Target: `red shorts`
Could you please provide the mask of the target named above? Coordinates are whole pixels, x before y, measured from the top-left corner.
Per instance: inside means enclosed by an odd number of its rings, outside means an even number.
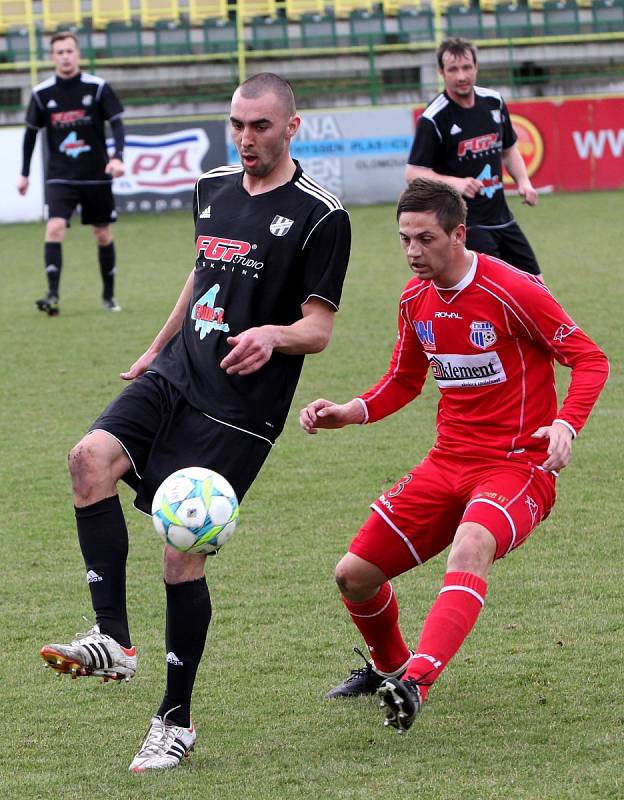
[[[429,560],[452,543],[459,523],[474,522],[484,526],[497,539],[496,558],[500,558],[520,545],[549,513],[555,502],[555,477],[532,464],[515,461],[461,459],[430,453],[425,459],[371,505],[373,512],[351,543],[349,551],[380,568],[389,579]]]

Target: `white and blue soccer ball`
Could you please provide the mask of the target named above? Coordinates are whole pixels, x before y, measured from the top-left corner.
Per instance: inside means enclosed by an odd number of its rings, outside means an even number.
[[[200,554],[215,553],[234,533],[239,515],[239,504],[235,493],[229,482],[217,472],[201,467],[188,467],[177,471],[166,478],[155,493],[152,505],[152,517],[155,529],[164,542],[179,551]]]

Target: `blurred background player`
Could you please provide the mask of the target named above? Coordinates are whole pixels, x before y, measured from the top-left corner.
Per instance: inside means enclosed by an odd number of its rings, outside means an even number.
[[[443,41],[437,52],[438,67],[446,88],[425,109],[418,122],[406,170],[407,183],[417,177],[436,178],[454,187],[466,200],[468,209],[466,245],[468,249],[498,257],[531,274],[540,275],[540,268],[530,244],[514,219],[505,199],[503,180],[503,163],[516,183],[519,194],[529,206],[537,204],[537,194],[528,176],[526,166],[516,144],[517,137],[511,124],[508,110],[500,94],[493,90],[475,86],[478,71],[476,50],[471,43],[458,37]]]
[[[125,570],[129,540],[116,482],[124,478],[137,492],[135,506],[149,514],[154,493],[162,481],[175,470],[190,465],[211,468],[225,476],[241,501],[283,428],[306,354],[322,351],[330,340],[350,251],[350,219],[338,199],[308,176],[290,154],[290,143],[300,123],[290,85],[274,74],[262,73],[245,81],[233,94],[230,119],[231,135],[243,165],[214,168],[199,179],[194,196],[196,261],[169,319],[146,351],[122,377],[133,383],[107,408],[69,455],[79,539],[97,625],[69,644],[48,644],[40,655],[57,671],[117,678],[132,678],[136,669],[136,651],[131,645],[126,609]],[[176,767],[195,744],[196,733],[191,719],[191,696],[211,617],[211,599],[204,574],[205,556],[179,552],[166,545],[164,553],[164,576],[167,602],[165,642],[167,678],[165,694],[130,769],[135,772]]]
[[[523,543],[549,513],[555,501],[555,478],[570,460],[572,439],[580,432],[608,376],[608,359],[561,307],[540,280],[500,261],[465,249],[465,202],[454,188],[438,181],[415,179],[401,195],[397,211],[401,243],[413,276],[400,297],[398,320],[399,332],[388,371],[370,390],[341,406],[320,398],[302,410],[299,421],[306,432],[374,422],[394,413],[420,394],[429,369],[440,390],[436,443],[423,460],[371,505],[372,512],[337,567],[336,577],[344,604],[365,641],[373,659],[326,695],[333,698],[379,693],[387,724],[404,733],[411,725],[431,686],[468,636],[484,604],[491,564]],[[427,616],[415,651],[411,653],[399,629],[399,608],[389,580],[425,562],[451,545],[443,587]],[[562,404],[558,408],[554,376],[554,359],[571,369],[570,387]]]
[[[17,187],[22,196],[28,191],[30,166],[38,130],[45,127],[47,153],[46,176],[46,196],[48,215],[45,232],[44,263],[48,285],[47,294],[36,302],[37,308],[51,316],[59,313],[59,288],[62,265],[62,243],[73,212],[80,205],[82,224],[91,225],[98,245],[98,257],[103,286],[102,307],[110,312],[122,310],[114,298],[116,259],[111,224],[117,219],[112,189],[112,179],[123,175],[124,129],[122,119],[123,108],[115,93],[104,79],[80,71],[80,53],[77,38],[71,32],[60,32],[51,37],[51,59],[56,70],[53,76],[34,87],[26,116],[22,171]],[[114,154],[109,160],[106,144],[105,123],[108,119],[114,139]]]

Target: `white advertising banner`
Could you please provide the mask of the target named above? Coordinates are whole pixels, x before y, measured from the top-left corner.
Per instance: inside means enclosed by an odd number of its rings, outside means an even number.
[[[411,109],[380,109],[348,111],[330,111],[323,113],[301,112],[301,126],[291,146],[292,155],[299,160],[306,171],[327,189],[338,196],[345,205],[395,203],[405,186],[405,167],[413,139],[413,113]],[[230,140],[228,150],[229,163],[238,163],[238,156]]]
[[[36,147],[31,161],[30,180],[28,191],[25,196],[19,194],[16,187],[20,175],[22,163],[22,145],[24,133],[24,127],[18,128],[0,128],[0,185],[3,189],[0,193],[0,222],[22,222],[38,220],[43,218],[44,198],[44,189],[43,168],[41,150],[41,136],[37,137]]]

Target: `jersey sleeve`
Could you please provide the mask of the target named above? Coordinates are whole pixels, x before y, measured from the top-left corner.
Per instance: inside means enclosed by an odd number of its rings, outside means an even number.
[[[502,133],[502,143],[503,149],[507,149],[513,146],[517,140],[517,136],[513,128],[508,108],[503,100],[501,100],[501,111]]]
[[[558,363],[572,370],[567,393],[557,413],[556,419],[564,421],[577,435],[585,424],[609,375],[609,363],[607,357],[592,339],[578,326],[539,280],[535,279],[528,286],[516,310],[518,314],[515,324],[517,332],[532,339],[539,345],[551,353]]]
[[[308,235],[303,246],[303,254],[305,265],[303,288],[302,305],[312,297],[321,298],[338,309],[350,253],[351,238],[350,221],[346,209],[336,208],[327,212],[314,226]]]
[[[45,126],[45,121],[42,109],[34,92],[31,96],[25,119],[27,127],[39,129]]]
[[[408,164],[419,167],[432,168],[436,162],[435,154],[440,143],[439,137],[437,131],[433,122],[422,115],[418,122],[414,138],[408,159]]]
[[[100,105],[104,119],[109,120],[122,114],[124,110],[122,105],[118,97],[108,83],[104,83],[99,99]]]
[[[367,411],[367,422],[372,423],[392,414],[414,399],[420,394],[427,375],[428,361],[404,311],[400,307],[399,316],[399,331],[387,372],[375,385],[358,397],[365,403]]]

